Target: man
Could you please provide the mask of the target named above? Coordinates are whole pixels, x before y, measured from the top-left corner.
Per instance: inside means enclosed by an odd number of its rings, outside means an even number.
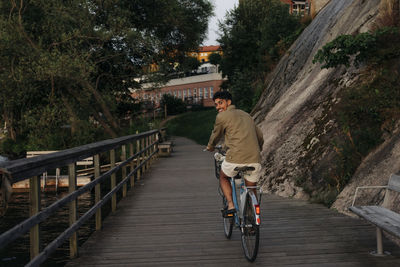
[[[251,166],[255,168],[252,172],[246,174],[244,178],[246,186],[256,186],[261,174],[260,153],[264,141],[263,136],[260,130],[255,124],[251,116],[247,113],[241,110],[237,109],[232,104],[232,97],[230,93],[226,91],[218,91],[213,97],[216,108],[218,112],[212,133],[207,146],[207,151],[213,151],[219,140],[224,137],[227,150],[226,157],[221,166],[220,179],[219,179],[221,188],[228,202],[228,206],[223,215],[226,217],[232,216],[235,210],[232,198],[232,189],[229,181],[229,177],[234,177],[238,172],[233,170],[237,167],[247,166]]]

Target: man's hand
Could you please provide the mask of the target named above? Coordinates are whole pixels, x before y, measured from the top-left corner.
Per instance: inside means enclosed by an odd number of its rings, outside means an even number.
[[[207,145],[206,150],[211,152],[214,151],[214,147],[208,146]]]

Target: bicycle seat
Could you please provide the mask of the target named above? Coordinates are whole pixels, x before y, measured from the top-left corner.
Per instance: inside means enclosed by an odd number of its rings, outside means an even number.
[[[233,170],[240,172],[254,171],[255,169],[254,167],[250,166],[245,166],[241,167],[237,167]]]

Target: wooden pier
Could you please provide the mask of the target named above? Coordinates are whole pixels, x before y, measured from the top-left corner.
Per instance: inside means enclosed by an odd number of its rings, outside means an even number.
[[[135,189],[118,204],[118,209],[105,219],[102,230],[96,232],[83,246],[79,251],[79,257],[69,262],[66,266],[252,266],[256,265],[265,266],[400,266],[400,248],[384,238],[384,249],[391,252],[390,256],[376,257],[369,254],[375,247],[375,228],[360,219],[345,216],[323,206],[302,201],[269,195],[264,195],[261,202],[262,218],[260,249],[255,263],[248,263],[242,253],[239,232],[236,228],[230,241],[224,237],[220,209],[221,201],[217,189],[217,181],[214,175],[212,153],[202,151],[203,147],[183,138],[176,138],[174,150],[170,157],[159,159],[136,185]]]

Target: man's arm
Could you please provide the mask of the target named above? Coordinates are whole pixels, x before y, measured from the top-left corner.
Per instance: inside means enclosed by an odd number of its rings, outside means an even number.
[[[218,142],[222,135],[223,135],[224,131],[223,123],[220,116],[219,115],[218,117],[219,113],[216,118],[216,119],[213,130],[210,137],[207,147],[207,150],[212,151],[214,150],[215,146]]]
[[[256,126],[256,132],[259,145],[260,149],[260,151],[262,150],[264,141],[263,137],[263,133],[262,132],[258,126]]]

